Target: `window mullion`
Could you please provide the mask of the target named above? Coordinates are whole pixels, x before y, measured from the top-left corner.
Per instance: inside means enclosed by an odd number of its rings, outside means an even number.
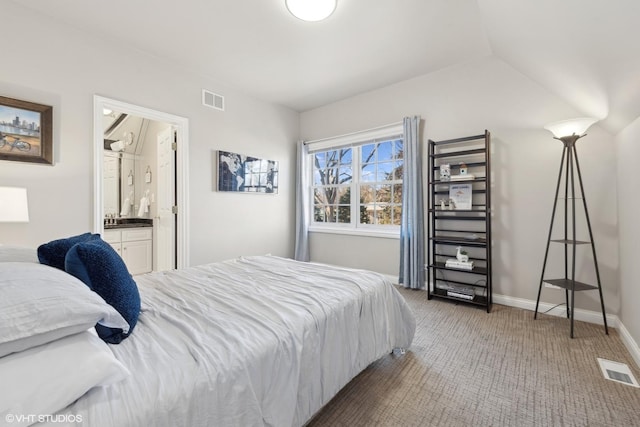
[[[357,146],[352,148],[352,183],[351,192],[354,196],[351,200],[351,209],[352,227],[358,228],[359,222],[360,184],[359,186],[360,178],[360,163],[361,155],[359,146]]]

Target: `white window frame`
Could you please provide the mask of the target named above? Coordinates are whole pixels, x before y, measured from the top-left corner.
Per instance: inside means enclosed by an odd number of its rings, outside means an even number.
[[[354,235],[388,238],[400,238],[400,226],[394,225],[360,224],[359,218],[360,196],[360,185],[368,182],[361,182],[361,155],[360,146],[389,140],[400,139],[404,140],[402,122],[341,136],[306,142],[309,152],[310,159],[307,172],[309,180],[309,219],[309,232],[315,232]],[[352,222],[348,224],[340,223],[319,223],[314,221],[313,172],[314,166],[313,157],[315,153],[335,150],[343,148],[352,148],[352,169],[354,177],[351,183],[351,216]],[[393,186],[394,181],[388,183]]]

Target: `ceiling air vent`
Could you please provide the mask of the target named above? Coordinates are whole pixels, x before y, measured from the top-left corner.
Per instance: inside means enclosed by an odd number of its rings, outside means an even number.
[[[202,101],[203,105],[219,110],[223,111],[225,110],[224,103],[224,96],[211,92],[207,90],[203,89],[202,94]]]

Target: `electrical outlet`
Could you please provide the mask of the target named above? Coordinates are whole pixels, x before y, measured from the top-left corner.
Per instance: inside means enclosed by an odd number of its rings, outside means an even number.
[[[545,282],[545,284],[544,282],[545,288],[556,289],[562,289],[561,287],[554,285],[550,283]]]

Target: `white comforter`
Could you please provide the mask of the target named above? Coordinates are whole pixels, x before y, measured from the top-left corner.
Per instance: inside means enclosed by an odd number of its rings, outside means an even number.
[[[132,336],[119,345],[111,346],[117,358],[133,372],[127,380],[106,388],[95,388],[61,413],[81,415],[85,426],[299,426],[304,424],[348,382],[369,364],[397,347],[410,347],[415,328],[415,321],[403,298],[383,276],[372,272],[298,262],[271,256],[243,258],[175,271],[136,276],[143,303],[141,316]]]

